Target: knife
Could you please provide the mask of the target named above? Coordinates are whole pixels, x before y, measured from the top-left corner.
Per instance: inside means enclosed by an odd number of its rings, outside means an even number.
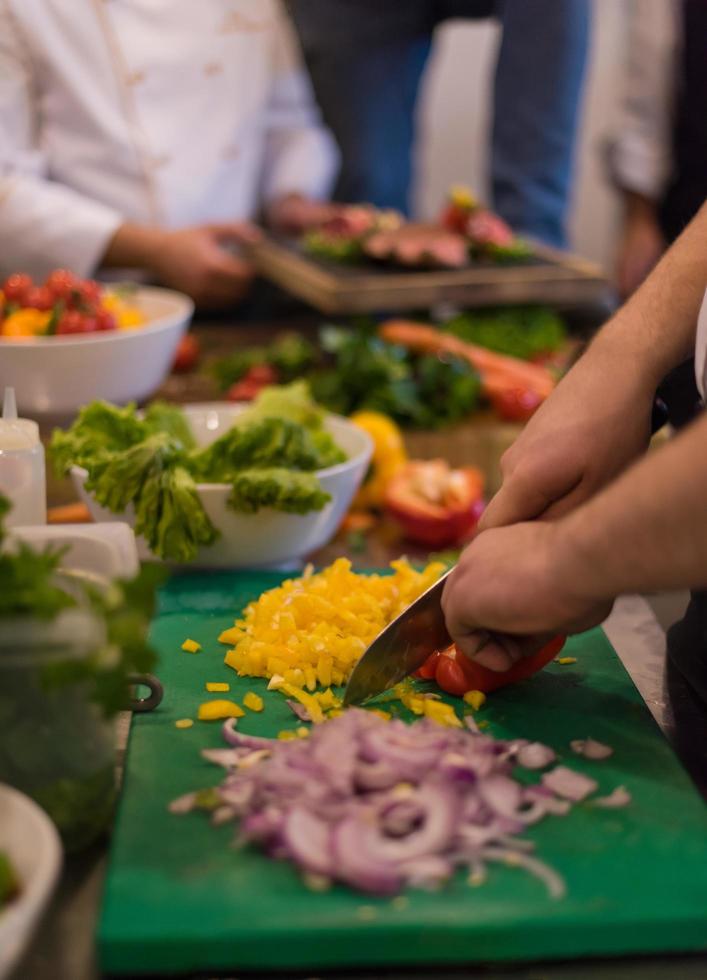
[[[430,655],[449,646],[452,641],[446,627],[441,604],[442,591],[452,568],[420,596],[381,632],[363,654],[353,671],[344,693],[344,705],[361,704],[387,690],[423,665]],[[486,641],[480,635],[480,647]]]

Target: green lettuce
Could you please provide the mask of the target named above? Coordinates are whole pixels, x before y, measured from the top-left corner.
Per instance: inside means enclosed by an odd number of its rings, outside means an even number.
[[[322,489],[314,474],[293,471],[281,468],[243,470],[234,476],[228,502],[234,510],[246,513],[256,513],[260,508],[267,507],[290,513],[303,514],[313,511],[321,510],[332,497]]]

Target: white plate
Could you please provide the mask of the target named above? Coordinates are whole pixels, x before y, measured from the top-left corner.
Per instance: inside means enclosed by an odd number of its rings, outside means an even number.
[[[42,809],[25,795],[4,784],[0,784],[0,849],[7,853],[20,881],[20,895],[0,911],[0,980],[9,975],[27,946],[40,917],[55,886],[61,865],[61,846],[58,834],[52,822]]]

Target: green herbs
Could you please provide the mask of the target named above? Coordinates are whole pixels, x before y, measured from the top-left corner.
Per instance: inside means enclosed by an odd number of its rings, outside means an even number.
[[[184,414],[179,409],[157,404],[139,418],[133,405],[123,409],[99,402],[85,407],[70,430],[54,432],[51,452],[60,473],[77,464],[88,470],[86,488],[101,506],[120,515],[131,505],[135,515],[135,532],[144,537],[154,555],[166,560],[184,562],[194,560],[200,548],[212,544],[219,536],[203,508],[196,482],[232,484],[228,503],[236,511],[252,513],[265,506],[293,514],[322,509],[330,498],[320,487],[314,472],[340,462],[347,458],[323,426],[324,413],[312,400],[307,385],[301,382],[280,388],[265,388],[250,408],[239,415],[233,427],[206,448],[196,448]]]
[[[526,360],[542,355],[553,353],[563,345],[566,339],[566,331],[563,320],[551,310],[543,307],[521,306],[462,313],[445,324],[444,328],[462,339],[500,353]]]
[[[267,364],[274,368],[280,381],[285,383],[300,377],[310,369],[316,360],[316,349],[308,340],[296,333],[285,333],[275,338],[269,346],[258,346],[237,350],[213,363],[212,373],[220,388],[225,390],[245,376],[250,369],[260,365]]]
[[[8,854],[0,849],[0,910],[15,897],[19,892],[19,882]]]
[[[480,390],[479,376],[467,362],[455,357],[442,358],[416,354],[377,338],[374,325],[365,325],[356,330],[325,326],[321,333],[322,347],[329,356],[329,364],[311,376],[312,389],[317,401],[334,411],[346,414],[365,409],[383,412],[405,427],[435,428],[459,421],[478,406]]]

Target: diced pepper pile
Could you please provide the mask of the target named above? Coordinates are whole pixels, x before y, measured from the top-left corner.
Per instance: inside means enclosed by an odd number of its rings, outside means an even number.
[[[230,647],[224,661],[242,676],[276,677],[293,690],[314,692],[318,686],[326,688],[346,683],[359,657],[381,630],[436,581],[445,568],[441,562],[433,562],[420,572],[403,559],[391,563],[393,575],[365,575],[354,572],[349,561],[342,557],[317,574],[310,567],[301,578],[288,580],[280,587],[267,591],[247,607],[242,618],[220,635],[219,640]]]

